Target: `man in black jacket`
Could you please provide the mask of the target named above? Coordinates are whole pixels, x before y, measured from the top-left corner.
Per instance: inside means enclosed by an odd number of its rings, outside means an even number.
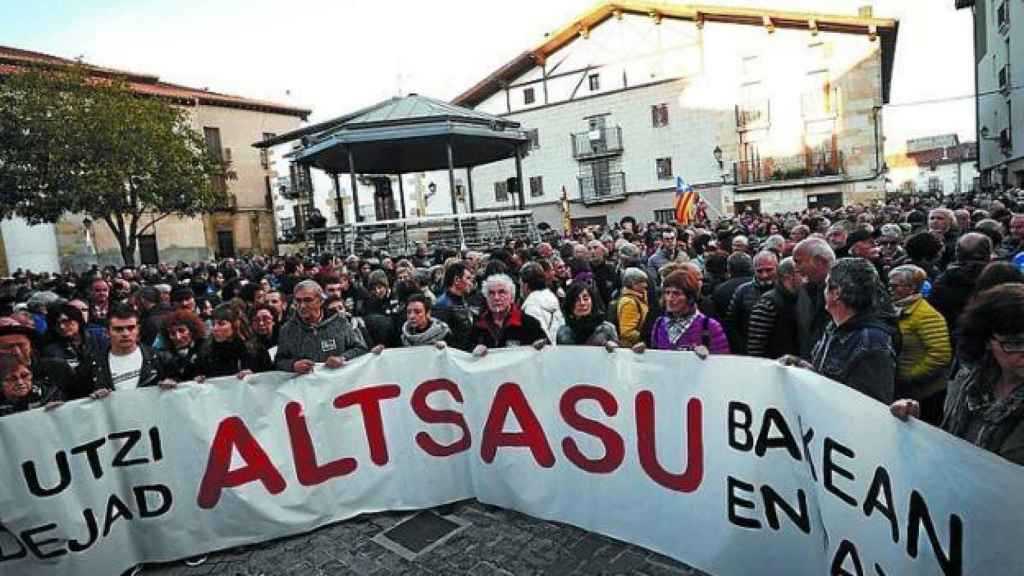
[[[88,395],[96,399],[108,397],[110,392],[153,386],[164,380],[165,372],[163,364],[155,351],[147,345],[139,344],[139,322],[138,315],[132,307],[124,303],[119,303],[112,306],[108,318],[108,328],[110,337],[109,348],[95,356],[92,362],[84,366],[79,381],[80,386],[75,395],[77,397]]]
[[[799,341],[800,357],[807,361],[811,358],[811,350],[824,333],[829,321],[829,316],[825,309],[824,288],[830,270],[836,261],[835,253],[826,241],[815,237],[811,237],[802,241],[794,248],[793,257],[797,270],[807,281],[800,289],[797,300],[795,317],[791,320],[795,325]]]
[[[727,264],[729,279],[718,285],[714,290],[711,296],[711,301],[713,308],[709,311],[710,315],[721,321],[725,320],[731,300],[737,289],[753,279],[754,274],[752,257],[744,252],[735,252],[728,257]]]
[[[774,252],[766,250],[758,253],[753,259],[755,276],[753,280],[741,285],[735,292],[729,304],[724,325],[729,338],[730,350],[735,354],[745,354],[747,346],[748,326],[751,312],[761,296],[773,288],[778,268],[778,259]]]
[[[474,322],[473,310],[465,298],[473,291],[474,275],[463,262],[454,262],[446,268],[444,280],[446,290],[433,306],[433,316],[447,324],[451,332],[447,340],[449,345],[467,352],[471,351],[472,347],[469,341],[470,332]]]
[[[976,278],[991,260],[992,250],[991,240],[985,235],[972,232],[964,235],[957,241],[956,260],[936,281],[928,301],[942,314],[951,330],[955,332],[956,323],[974,289]]]
[[[792,258],[785,258],[778,266],[774,287],[762,296],[751,310],[747,327],[746,354],[757,357],[776,359],[786,355],[798,355],[800,350],[795,321],[797,297],[802,283],[802,279]]]

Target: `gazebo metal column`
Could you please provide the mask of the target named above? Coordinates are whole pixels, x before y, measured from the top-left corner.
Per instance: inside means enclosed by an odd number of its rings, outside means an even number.
[[[522,166],[521,157],[522,159],[521,148],[518,144],[515,148],[515,164],[516,172],[517,192],[519,203],[519,210],[525,210],[524,189]]]
[[[450,136],[446,141],[449,179],[449,189],[453,216],[458,214],[455,188],[454,165],[454,158],[451,140]]]
[[[362,220],[360,213],[358,192],[357,183],[356,170],[354,162],[354,154],[352,149],[350,146],[347,150],[353,199],[354,213],[354,219],[356,224],[360,223]]]
[[[403,220],[407,217],[406,212],[406,206],[404,194],[404,188],[402,175],[400,172],[397,176],[398,180],[398,189],[399,193],[401,216]]]
[[[340,189],[339,173],[333,172],[331,174],[333,181],[335,193],[336,207],[336,224],[341,225],[345,224],[344,209]]]
[[[472,166],[466,167],[467,177],[467,190],[469,202],[469,209],[470,213],[475,213],[475,205],[473,193]]]

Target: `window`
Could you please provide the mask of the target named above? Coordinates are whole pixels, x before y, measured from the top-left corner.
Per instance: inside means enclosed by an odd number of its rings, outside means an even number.
[[[668,108],[666,103],[662,103],[651,106],[652,120],[652,126],[656,128],[668,126],[669,124]]]
[[[530,193],[531,197],[538,197],[543,196],[543,185],[542,176],[534,176],[530,178],[529,184],[530,186]]]
[[[494,183],[495,197],[495,202],[508,202],[508,194],[509,190],[507,181],[502,180]]]
[[[523,90],[523,100],[525,105],[533,104],[535,101],[535,89],[531,87],[532,88],[527,88]]]
[[[600,90],[600,77],[598,73],[588,75],[589,91],[596,91]]]
[[[669,208],[667,209],[659,209],[654,211],[654,218],[657,223],[664,224],[675,224],[675,212],[674,208]]]
[[[539,129],[532,129],[527,131],[527,133],[529,144],[529,150],[540,149],[539,136]]]
[[[997,24],[1000,32],[1005,33],[1010,24],[1010,8],[1007,0],[1003,0],[998,6],[996,14]]]
[[[748,79],[759,78],[761,74],[761,59],[759,55],[750,55],[752,56],[743,57],[741,61],[741,74]]]
[[[672,162],[670,157],[665,158],[660,158],[656,160],[656,164],[657,176],[659,180],[673,179]]]
[[[824,42],[818,42],[808,45],[808,65],[807,70],[812,71],[816,71],[829,70],[828,62],[829,50],[827,46]]]
[[[928,189],[929,193],[941,195],[943,192],[943,184],[941,179],[937,176],[933,176],[928,178]]]
[[[224,159],[219,128],[213,127],[203,127],[206,148],[210,158],[216,162],[223,163]]]

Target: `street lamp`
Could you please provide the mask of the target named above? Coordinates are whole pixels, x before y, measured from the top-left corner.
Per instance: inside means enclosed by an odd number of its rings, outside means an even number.
[[[713,151],[713,155],[719,166],[719,170],[724,170],[723,153],[720,147],[716,146]]]

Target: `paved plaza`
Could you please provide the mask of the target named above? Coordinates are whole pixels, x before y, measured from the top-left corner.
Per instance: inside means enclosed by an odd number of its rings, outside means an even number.
[[[310,533],[213,554],[200,566],[190,567],[181,562],[143,567],[142,575],[173,576],[227,575],[232,576],[327,576],[370,575],[374,576],[477,575],[591,575],[706,576],[698,571],[657,553],[567,525],[539,520],[513,511],[486,507],[473,499],[454,505],[452,512],[456,520],[467,525],[433,548],[426,547],[412,561],[378,543],[381,534],[417,514],[408,512],[365,515],[319,529]]]

